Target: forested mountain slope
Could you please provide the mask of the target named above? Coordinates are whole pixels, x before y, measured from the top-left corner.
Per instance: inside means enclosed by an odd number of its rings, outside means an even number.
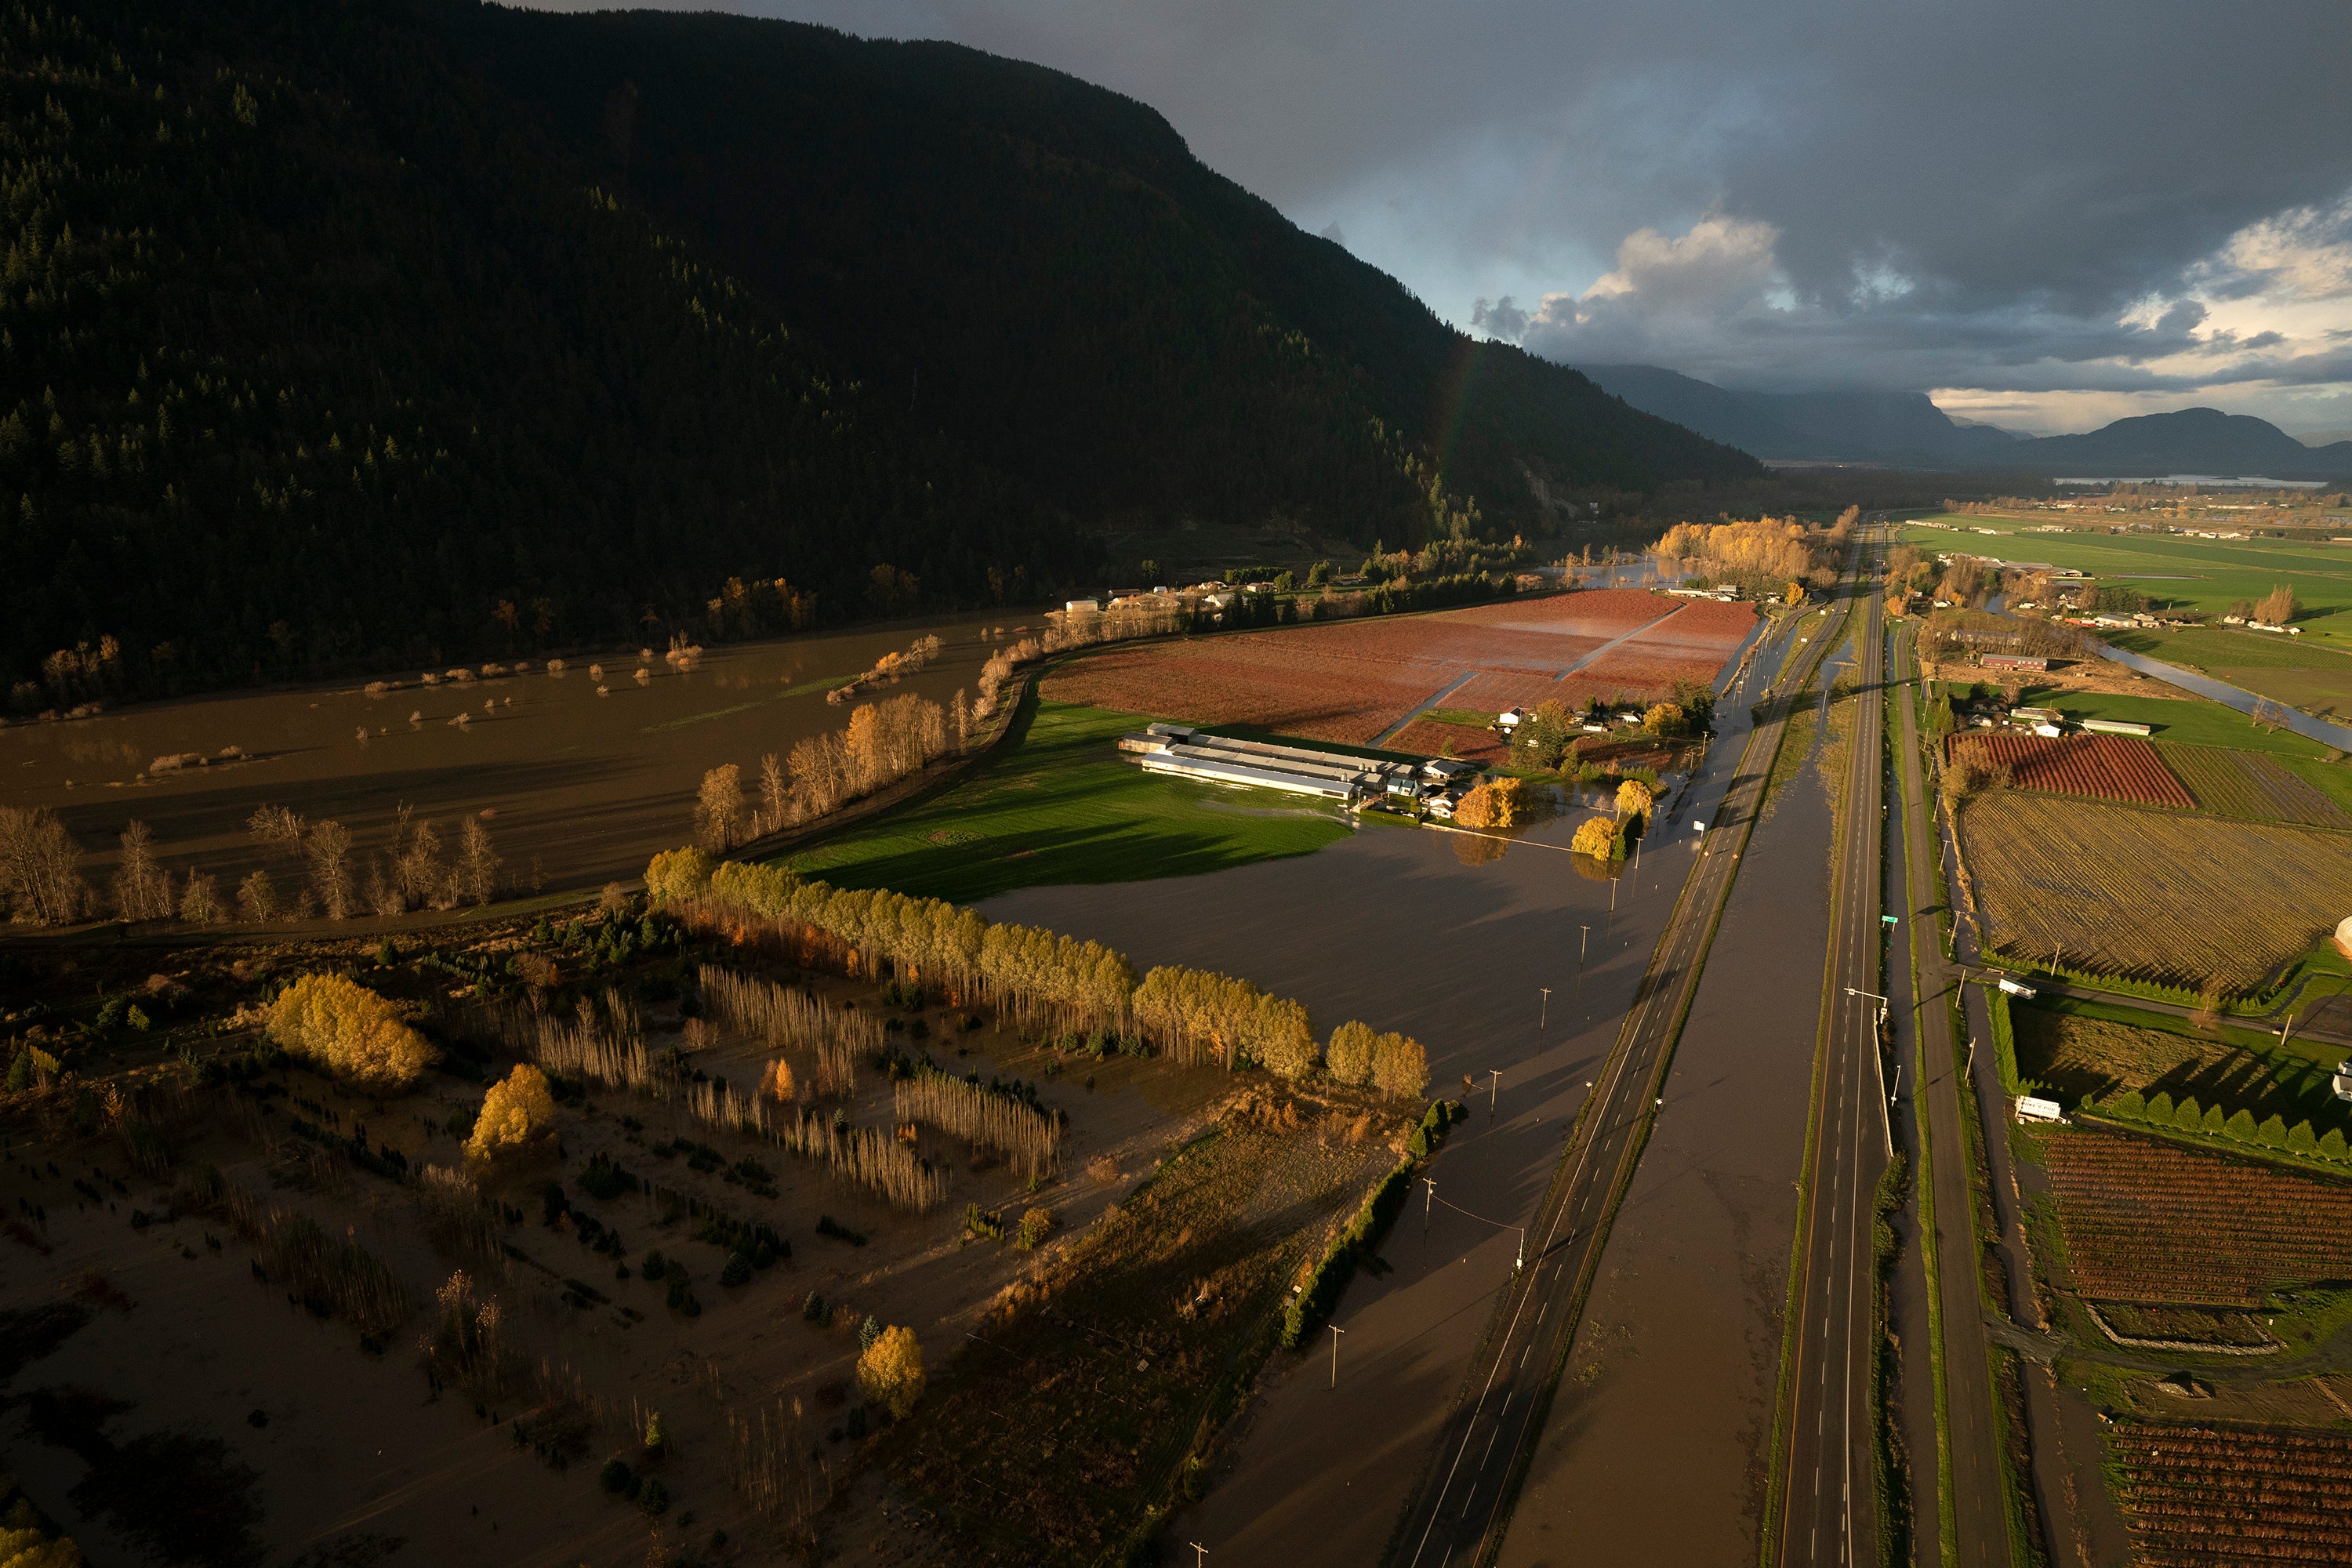
[[[0,150],[9,245],[0,280],[0,671],[19,703],[177,689],[711,627],[706,605],[734,575],[767,588],[729,600],[727,631],[1041,594],[1095,570],[1094,522],[1124,507],[1250,520],[1280,511],[1392,541],[1441,526],[1474,495],[1491,521],[1531,506],[1521,462],[1563,484],[1745,472],[1746,459],[1602,399],[1579,378],[1503,351],[1486,366],[1400,289],[1201,168],[1148,110],[1064,78],[961,50],[859,44],[814,29],[710,17],[562,17],[389,0],[69,0],[0,12]],[[1469,416],[1440,457],[1465,365]]]

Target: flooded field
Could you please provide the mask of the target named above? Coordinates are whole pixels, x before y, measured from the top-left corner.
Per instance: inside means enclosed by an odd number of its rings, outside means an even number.
[[[150,826],[167,868],[217,873],[225,889],[267,859],[244,824],[265,803],[341,823],[352,835],[358,862],[386,837],[403,804],[454,842],[456,819],[474,814],[488,820],[509,892],[575,889],[640,874],[650,853],[690,837],[694,795],[705,769],[733,761],[752,779],[760,755],[845,723],[848,708],[826,703],[824,694],[923,635],[938,636],[946,645],[929,666],[879,693],[914,692],[943,702],[968,687],[996,644],[982,635],[1001,624],[1009,637],[1023,616],[987,621],[970,617],[713,647],[683,671],[653,647],[574,657],[560,673],[538,667],[457,681],[440,670],[428,687],[417,670],[385,672],[399,688],[373,695],[358,683],[236,693],[0,731],[0,805],[55,807],[90,858],[85,868],[101,886],[123,826],[134,817]],[[156,773],[155,759],[193,755],[205,760]]]
[[[1615,882],[1580,874],[1593,864],[1559,852],[1587,812],[1570,809],[1507,847],[1441,832],[1370,826],[1315,855],[1170,881],[1024,889],[985,902],[990,918],[1037,922],[1118,945],[1139,963],[1181,963],[1223,969],[1307,1003],[1323,1032],[1350,1016],[1416,1035],[1429,1048],[1433,1092],[1465,1099],[1474,1112],[1431,1170],[1444,1205],[1417,1195],[1383,1249],[1383,1266],[1351,1284],[1334,1317],[1343,1333],[1335,1387],[1328,1334],[1289,1366],[1253,1410],[1204,1501],[1171,1523],[1168,1536],[1259,1561],[1375,1562],[1514,1260],[1518,1225],[1536,1205],[1691,864],[1696,837],[1688,823],[1711,817],[1749,728],[1744,703],[1725,703],[1708,764],[1641,859]],[[1805,871],[1819,882],[1822,858],[1814,844]],[[1692,1381],[1686,1397],[1706,1397],[1706,1384]]]
[[[1475,1114],[1450,1140],[1431,1173],[1449,1204],[1515,1226],[1535,1205],[1693,856],[1686,845],[1664,846],[1619,883],[1584,879],[1563,848],[1583,812],[1570,812],[1489,859],[1490,840],[1375,825],[1311,856],[1186,879],[1114,886],[1041,888],[1008,894],[980,906],[991,919],[1037,922],[1119,946],[1139,966],[1174,962],[1222,969],[1307,1003],[1321,1033],[1349,1017],[1413,1034],[1429,1049],[1433,1092],[1465,1100]],[[1395,1511],[1513,1261],[1516,1232],[1441,1205],[1426,1217],[1418,1194],[1382,1251],[1387,1271],[1356,1279],[1335,1316],[1345,1335],[1337,1389],[1328,1386],[1327,1333],[1246,1418],[1250,1426],[1203,1502],[1171,1524],[1168,1535],[1253,1561],[1370,1562],[1379,1559]],[[1590,943],[1580,984],[1579,946]]]

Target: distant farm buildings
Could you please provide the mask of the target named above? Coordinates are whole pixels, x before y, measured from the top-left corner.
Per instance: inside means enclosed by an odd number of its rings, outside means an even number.
[[[1412,802],[1441,794],[1459,776],[1478,772],[1471,763],[1438,759],[1417,763],[1213,735],[1182,724],[1154,723],[1120,738],[1119,750],[1136,756],[1145,771],[1212,783],[1267,788],[1346,805]]]

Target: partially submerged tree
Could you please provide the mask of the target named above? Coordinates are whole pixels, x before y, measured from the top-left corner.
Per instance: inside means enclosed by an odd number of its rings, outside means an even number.
[[[411,1086],[435,1057],[432,1048],[384,997],[339,974],[305,974],[282,992],[270,1008],[266,1027],[269,1038],[288,1050],[373,1090],[398,1090]]]
[[[1345,1086],[1360,1087],[1370,1082],[1377,1035],[1367,1024],[1351,1020],[1338,1026],[1332,1033],[1327,1051],[1327,1064],[1333,1079]]]
[[[465,1147],[469,1157],[486,1161],[533,1144],[553,1128],[554,1104],[547,1076],[537,1067],[525,1063],[517,1065],[508,1078],[491,1086]]]
[[[860,1391],[868,1401],[884,1405],[897,1420],[908,1417],[923,1394],[926,1382],[921,1347],[911,1329],[897,1325],[883,1331],[863,1352],[856,1367]]]

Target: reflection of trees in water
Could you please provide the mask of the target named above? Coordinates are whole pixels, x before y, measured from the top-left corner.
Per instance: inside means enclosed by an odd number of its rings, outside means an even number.
[[[1587,879],[1604,882],[1618,879],[1625,870],[1626,861],[1603,861],[1595,857],[1583,854],[1574,854],[1570,857],[1570,862],[1578,875]]]
[[[1472,834],[1457,833],[1449,835],[1456,858],[1466,867],[1478,867],[1501,859],[1510,846],[1507,840]]]

